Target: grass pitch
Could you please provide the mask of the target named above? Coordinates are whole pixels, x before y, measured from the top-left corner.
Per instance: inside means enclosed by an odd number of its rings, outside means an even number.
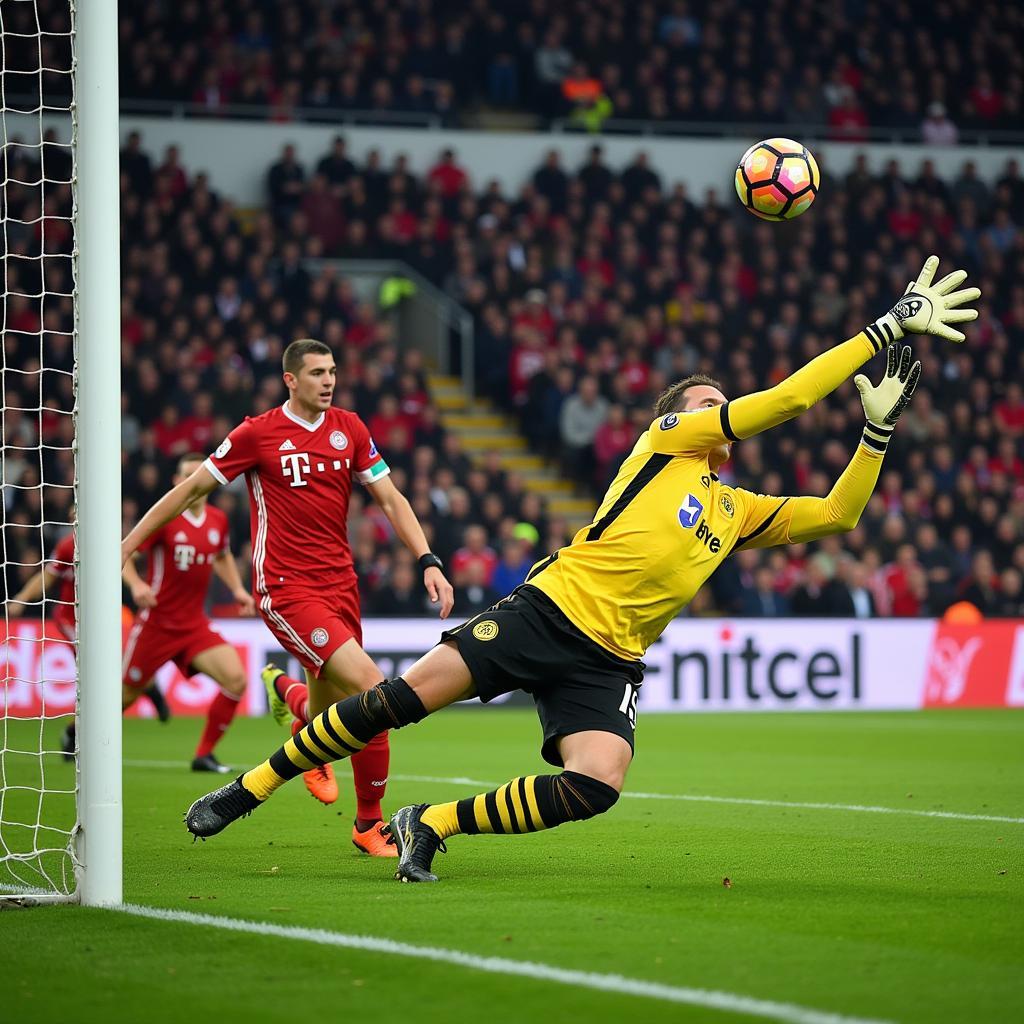
[[[936,811],[1024,819],[1024,713],[1000,711],[896,714],[641,716],[630,791],[678,797],[627,796],[597,821],[526,837],[456,837],[436,863],[438,886],[401,886],[391,880],[392,864],[359,856],[349,842],[353,804],[347,768],[339,766],[342,803],[324,809],[293,782],[264,807],[205,844],[192,844],[180,820],[184,808],[218,780],[186,771],[199,722],[125,721],[125,898],[133,904],[392,939],[427,946],[793,1004],[776,1019],[810,1022],[840,1019],[799,1015],[798,1006],[848,1018],[911,1022],[1024,1020],[1024,822],[922,816],[905,811]],[[23,1022],[150,1022],[349,1020],[383,1013],[423,1021],[620,1021],[732,1021],[760,1019],[749,1015],[397,956],[74,907],[45,907],[0,914],[3,972],[0,1019]],[[483,787],[448,781],[414,781],[407,776],[464,777],[497,784],[524,772],[545,770],[538,754],[539,730],[532,712],[461,709],[393,735],[393,775],[385,806],[468,795]],[[268,720],[237,720],[218,752],[225,761],[248,766],[269,753],[282,736]],[[7,784],[33,769],[7,755]],[[9,792],[4,817],[23,810],[27,795]],[[891,807],[895,813],[785,803]],[[765,804],[679,799],[687,796],[765,800]],[[71,768],[49,763],[55,781]]]

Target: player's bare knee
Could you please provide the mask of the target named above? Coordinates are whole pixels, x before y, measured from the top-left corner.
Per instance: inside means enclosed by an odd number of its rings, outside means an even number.
[[[221,687],[226,694],[232,697],[240,699],[245,693],[247,686],[247,680],[243,672],[240,671],[227,674],[221,682]]]

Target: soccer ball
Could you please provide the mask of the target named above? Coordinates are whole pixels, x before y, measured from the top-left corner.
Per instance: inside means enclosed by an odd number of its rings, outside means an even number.
[[[809,150],[800,143],[786,138],[773,138],[756,143],[745,152],[738,164],[735,175],[735,187],[741,202],[754,215],[767,220],[790,220],[805,212],[814,201],[820,182],[820,173],[816,162]]]

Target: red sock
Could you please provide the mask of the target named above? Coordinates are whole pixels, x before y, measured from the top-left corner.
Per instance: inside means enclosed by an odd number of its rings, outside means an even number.
[[[309,720],[308,707],[308,688],[306,684],[282,674],[276,677],[274,684],[275,689],[281,699],[285,701],[293,715],[302,724],[307,724]]]
[[[351,758],[354,785],[357,799],[357,818],[362,821],[374,821],[382,819],[381,802],[385,792],[389,767],[390,755],[388,733],[384,732],[376,736],[358,753]]]
[[[202,757],[211,753],[234,717],[240,702],[240,697],[234,696],[219,692],[210,703],[207,713],[206,724],[195,753],[195,757]]]

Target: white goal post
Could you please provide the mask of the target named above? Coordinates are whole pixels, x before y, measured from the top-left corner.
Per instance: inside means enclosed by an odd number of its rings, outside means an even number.
[[[79,659],[79,818],[75,852],[80,901],[88,906],[122,902],[121,710],[121,598],[120,553],[121,518],[120,353],[118,54],[117,0],[84,0],[72,14],[77,23],[74,44],[77,246],[76,272],[77,460],[77,516]]]
[[[117,0],[1,0],[0,11],[0,120],[2,129],[3,335],[3,542],[0,548],[9,603],[18,584],[54,568],[52,549],[55,531],[74,526],[75,659],[46,618],[63,601],[49,588],[37,599],[5,607],[0,662],[0,899],[24,903],[74,901],[95,906],[122,902],[121,714],[119,177]],[[77,660],[75,765],[65,764],[58,746],[65,720],[47,712],[47,691],[69,683]],[[48,291],[50,260],[69,258],[71,285]],[[48,398],[47,381],[71,377],[69,406]],[[48,363],[50,351],[71,333],[70,369]],[[63,416],[73,422],[73,441],[52,427]],[[36,442],[7,437],[7,416],[26,437]],[[30,694],[29,720],[16,702]],[[65,491],[54,511],[50,497]],[[57,164],[69,170],[54,178]]]

